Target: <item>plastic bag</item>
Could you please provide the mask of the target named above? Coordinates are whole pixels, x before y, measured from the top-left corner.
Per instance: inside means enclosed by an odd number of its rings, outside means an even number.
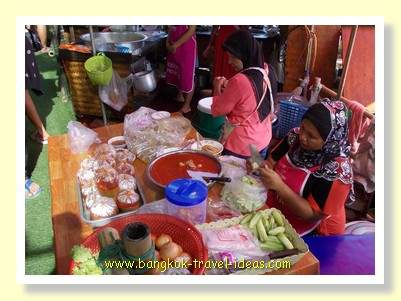
[[[249,230],[240,225],[237,225],[226,228],[201,229],[201,231],[205,245],[207,246],[210,260],[211,260],[217,263],[222,261],[222,266],[218,267],[217,266],[207,270],[207,274],[225,274],[234,272],[238,270],[242,269],[240,262],[258,260],[267,260],[269,254],[261,249],[258,241]]]
[[[127,144],[128,149],[132,152],[136,154],[138,158],[146,163],[152,160],[164,149],[181,145],[184,141],[187,134],[191,128],[191,124],[188,119],[181,117],[171,117],[156,121],[151,116],[155,111],[146,107],[142,107],[130,115],[126,115],[124,122],[124,134]]]
[[[79,153],[87,151],[92,144],[97,140],[98,134],[94,131],[86,127],[79,122],[75,121],[70,121],[67,126],[68,130],[68,136],[70,148],[73,153]]]
[[[238,210],[243,213],[248,213],[256,210],[263,206],[267,198],[267,191],[261,180],[255,177],[248,175],[239,178],[234,180],[229,183],[226,183],[221,192],[222,200],[226,202],[231,208]]]
[[[128,101],[128,97],[127,96],[129,88],[132,86],[132,74],[125,78],[121,78],[116,71],[113,70],[112,78],[109,84],[105,86],[99,86],[98,90],[100,99],[106,104],[118,111],[121,111],[122,108],[127,105]]]
[[[141,131],[155,123],[151,116],[157,110],[154,110],[150,108],[144,107],[140,107],[139,109],[132,113],[125,116],[124,121],[124,136],[128,137],[131,136],[135,136],[136,133]]]
[[[242,214],[237,210],[233,209],[226,204],[226,203],[221,200],[214,200],[210,198],[208,198],[207,215],[207,220],[211,221],[212,222],[239,216]]]
[[[258,240],[254,236],[250,230],[240,225],[236,225],[226,228],[219,228],[203,229],[201,230],[204,242],[206,245],[209,251],[231,251],[240,252],[245,255],[252,256],[262,256],[266,254],[260,247]]]
[[[232,156],[221,156],[220,155],[219,160],[222,164],[222,174],[227,177],[231,178],[232,180],[237,179],[239,179],[247,174],[246,167],[246,160]]]

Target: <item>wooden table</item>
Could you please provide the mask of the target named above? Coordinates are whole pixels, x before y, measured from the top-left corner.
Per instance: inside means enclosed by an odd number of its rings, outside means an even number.
[[[80,166],[80,161],[87,156],[84,154],[75,155],[70,152],[67,134],[58,136],[50,136],[48,144],[48,148],[49,172],[52,202],[52,215],[56,263],[56,270],[57,274],[68,274],[70,255],[70,251],[73,246],[82,242],[82,240],[92,233],[93,229],[89,226],[81,221],[79,211],[77,191],[76,174]],[[147,166],[143,162],[137,159],[134,163],[138,184],[142,186],[144,197],[147,202],[158,200],[163,197],[163,192],[153,187],[151,183],[147,180],[145,172]],[[289,270],[284,270],[276,271],[269,274],[319,274],[319,261],[309,252],[296,264]],[[105,142],[111,137],[122,135],[123,131],[123,124],[116,124],[96,129],[100,139]],[[210,195],[217,195],[222,187],[218,185],[214,185],[210,191]],[[193,129],[188,138],[194,137],[196,132]]]

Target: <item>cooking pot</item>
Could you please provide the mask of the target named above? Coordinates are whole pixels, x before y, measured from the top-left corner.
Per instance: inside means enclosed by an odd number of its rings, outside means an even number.
[[[135,89],[139,90],[139,91],[147,93],[154,91],[157,85],[155,75],[153,70],[149,70],[151,71],[144,71],[138,72],[133,74],[133,82]]]
[[[145,46],[145,41],[147,40],[147,36],[141,33],[135,32],[94,32],[94,38],[95,44],[98,51],[115,51],[118,47],[126,49],[128,52],[136,54],[139,50]],[[80,36],[81,40],[88,44],[90,43],[90,34],[84,34]]]

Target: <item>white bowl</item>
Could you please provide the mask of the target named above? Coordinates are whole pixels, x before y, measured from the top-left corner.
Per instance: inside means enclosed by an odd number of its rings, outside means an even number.
[[[168,112],[166,111],[158,111],[156,112],[151,115],[152,119],[157,120],[168,118],[172,115]]]
[[[197,142],[196,142],[191,145],[191,149],[194,150],[204,151],[214,155],[217,156],[219,156],[222,152],[224,148],[224,146],[219,142],[215,140],[207,139],[199,141],[199,146]],[[205,149],[205,145],[206,147],[207,145],[212,146],[210,147],[215,148],[215,150],[209,149]]]
[[[126,144],[125,137],[123,136],[117,136],[113,137],[108,140],[108,144],[113,146],[116,149],[122,149],[126,148],[127,145]]]

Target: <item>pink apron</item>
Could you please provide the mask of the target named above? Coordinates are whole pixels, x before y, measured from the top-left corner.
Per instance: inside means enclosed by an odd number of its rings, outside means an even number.
[[[297,167],[292,164],[287,154],[277,162],[274,170],[280,175],[283,180],[294,192],[298,194],[302,197],[304,188],[307,181],[309,177],[318,167],[313,167],[309,169]],[[273,207],[279,209],[294,228],[301,236],[305,235],[313,230],[320,224],[321,220],[317,222],[313,223],[308,222],[300,218],[290,211],[280,200],[278,196],[275,192],[270,190],[267,203],[268,207]]]
[[[193,35],[189,40],[177,48],[175,53],[168,53],[167,57],[166,78],[167,83],[176,86],[181,91],[185,93],[191,92],[194,88],[194,80],[196,56],[197,49],[195,35]],[[169,40],[171,44],[175,42],[190,28],[186,25],[176,25],[171,27],[169,34]]]

